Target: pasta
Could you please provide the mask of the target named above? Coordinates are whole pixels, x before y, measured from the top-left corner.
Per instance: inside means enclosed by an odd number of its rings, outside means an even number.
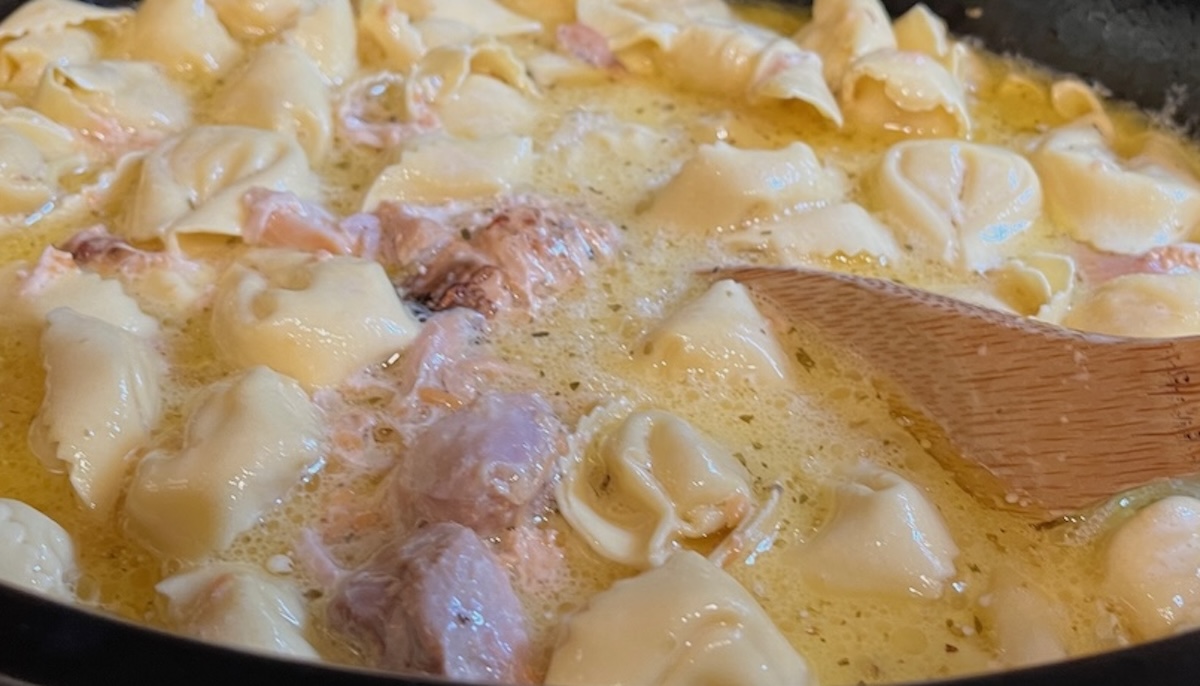
[[[732,683],[811,684],[807,665],[775,629],[760,606],[735,581],[694,552],[679,552],[669,558],[663,566],[621,582],[597,596],[567,624],[565,639],[554,652],[546,682],[566,685],[602,683],[645,684],[688,684],[700,679],[722,679]],[[640,620],[632,632],[620,619],[635,611]],[[624,655],[622,660],[607,659],[614,654]],[[668,641],[646,639],[668,636]]]
[[[896,594],[930,598],[941,595],[945,582],[955,574],[954,560],[959,551],[937,510],[914,486],[895,474],[884,471],[864,471],[839,490],[834,517],[823,526],[815,539],[800,551],[799,561],[806,578],[822,588],[861,593]]]
[[[1006,243],[1028,228],[1041,214],[1042,194],[1038,176],[1023,157],[999,148],[954,141],[901,142],[889,149],[879,167],[873,188],[875,203],[893,223],[904,230],[904,240],[925,258],[982,271],[997,264]]]
[[[224,124],[252,127],[284,133],[294,138],[307,154],[310,164],[316,165],[327,155],[332,142],[333,128],[331,100],[320,70],[307,53],[297,47],[279,45],[259,50],[253,60],[239,76],[229,82],[214,99],[212,116],[214,121]]]
[[[695,378],[715,383],[787,384],[789,363],[779,344],[772,334],[770,323],[759,313],[746,286],[725,279],[714,284],[698,299],[684,306],[647,334],[635,353],[635,361],[649,372],[660,374],[676,380]]]
[[[213,331],[224,354],[241,366],[267,365],[308,385],[335,384],[360,367],[383,360],[403,349],[416,333],[418,324],[400,301],[380,265],[349,257],[312,258],[304,253],[261,253],[250,255],[245,264],[232,267],[219,284],[213,311]]]
[[[712,0],[144,0],[131,9],[104,9],[73,0],[33,0],[0,23],[0,350],[6,386],[0,457],[0,581],[228,648],[459,681],[557,685],[903,683],[1057,661],[1195,628],[1197,505],[1189,484],[1159,483],[1053,525],[1033,526],[1020,498],[999,510],[973,497],[885,392],[889,379],[804,321],[790,321],[725,271],[733,266],[804,267],[892,280],[1051,325],[1122,336],[1200,335],[1200,147],[1105,95],[1103,87],[985,52],[921,3],[893,18],[879,0],[816,0],[809,10]],[[861,321],[883,337],[936,335],[887,321]]]
[[[214,563],[166,578],[155,586],[157,591],[167,598],[167,614],[174,629],[196,638],[301,658],[317,658],[317,653],[302,635],[306,614],[299,593],[284,582],[269,578],[253,566],[228,563]]]
[[[129,454],[147,441],[163,410],[159,387],[164,364],[149,342],[107,322],[64,308],[50,310],[42,337],[43,363],[46,369],[48,390],[39,413],[30,428],[30,447],[50,470],[68,472],[70,482],[84,507],[99,516],[110,515],[120,492],[129,463]]]
[[[179,452],[159,450],[146,455],[139,464],[125,503],[131,529],[154,548],[179,557],[196,558],[228,547],[236,535],[250,527],[305,474],[319,466],[323,437],[317,409],[296,382],[264,367],[256,367],[210,388],[190,415]]]
[[[201,126],[167,139],[150,152],[142,161],[133,201],[124,218],[123,234],[134,241],[163,238],[180,233],[204,233],[238,235],[245,220],[241,196],[251,188],[260,187],[291,191],[303,197],[315,197],[317,184],[302,148],[281,133],[236,126]]]
[[[70,536],[62,527],[45,515],[21,501],[10,499],[0,499],[0,539],[7,553],[0,561],[0,580],[52,596],[70,600],[74,595],[71,586],[78,571],[73,541]]]
[[[748,474],[731,454],[683,420],[669,413],[651,410],[631,414],[594,451],[595,455],[577,456],[575,465],[569,466],[557,492],[558,505],[563,515],[597,553],[623,564],[641,568],[662,565],[685,538],[698,539],[735,526],[750,511],[751,499]],[[609,485],[598,493],[589,485],[599,480]],[[604,473],[598,479],[591,471]]]
[[[657,195],[648,215],[654,220],[688,230],[702,230],[735,228],[760,220],[776,218],[796,210],[817,207],[840,199],[844,191],[844,181],[838,171],[824,168],[807,145],[798,142],[780,150],[740,150],[724,143],[701,147]]]
[[[1200,616],[1197,612],[1197,601],[1200,590],[1195,573],[1197,555],[1200,555],[1200,536],[1197,532],[1196,520],[1200,513],[1200,501],[1186,496],[1171,496],[1155,502],[1139,512],[1116,532],[1106,550],[1105,565],[1107,589],[1123,604],[1138,632],[1145,637],[1157,637],[1200,624]]]

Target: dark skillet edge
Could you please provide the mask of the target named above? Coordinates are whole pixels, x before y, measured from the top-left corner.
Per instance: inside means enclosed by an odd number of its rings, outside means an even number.
[[[1117,98],[1132,100],[1151,110],[1161,110],[1170,99],[1175,121],[1194,135],[1200,132],[1200,3],[1189,0],[924,0],[957,34],[977,36],[991,50],[1022,56],[1103,83]],[[208,645],[59,603],[0,583],[0,686],[83,686],[100,683],[238,686],[242,684],[286,683],[290,686],[372,686],[377,684],[442,685],[450,683],[436,678],[406,677],[275,658]],[[1200,681],[1200,631],[1105,653],[1034,668],[924,683],[942,686],[1104,686],[1196,686]],[[915,4],[912,0],[884,0],[892,14],[899,14]],[[9,14],[21,2],[0,0],[0,17]],[[132,5],[121,0],[93,0],[95,5]]]
[[[245,686],[274,683],[292,686],[378,686],[403,683],[412,686],[444,686],[450,682],[436,678],[395,675],[337,667],[329,664],[280,659],[206,644],[44,598],[0,583],[0,686],[90,686],[98,683]],[[1196,686],[1200,672],[1200,633],[1188,633],[1128,648],[1027,669],[921,683],[927,686],[1094,686]]]

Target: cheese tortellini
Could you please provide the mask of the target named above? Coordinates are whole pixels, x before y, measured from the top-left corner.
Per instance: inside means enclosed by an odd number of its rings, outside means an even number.
[[[188,418],[180,449],[156,449],[142,458],[125,501],[130,530],[155,549],[174,557],[195,558],[227,548],[238,534],[253,526],[272,505],[321,464],[324,435],[320,412],[296,382],[265,367],[255,367],[205,389]]]
[[[821,528],[814,539],[802,547],[796,558],[806,580],[820,588],[835,592],[903,597],[936,598],[942,594],[944,583],[956,574],[954,562],[958,549],[937,509],[917,487],[894,473],[876,468],[864,468],[854,479],[838,488],[834,514]]]
[[[728,244],[741,249],[765,252],[774,263],[792,266],[808,264],[816,260],[840,256],[852,258],[865,256],[885,263],[893,263],[901,259],[902,253],[892,231],[856,203],[840,203],[753,225],[745,230],[728,235]]]
[[[302,599],[297,589],[278,579],[272,579],[253,567],[243,564],[222,562],[209,564],[165,579],[156,585],[156,590],[167,599],[166,615],[169,625],[175,630],[192,637],[241,648],[315,660],[319,655],[302,635],[306,614]]]
[[[821,206],[840,199],[845,191],[845,180],[837,170],[823,165],[809,146],[799,141],[779,150],[742,150],[721,142],[713,145],[701,145],[697,152],[657,194],[647,216],[654,221],[692,231],[736,228],[759,221],[775,219],[794,211]]]
[[[63,193],[59,180],[66,175],[83,171],[89,162],[87,153],[82,150],[82,141],[73,131],[32,110],[24,108],[0,109],[0,215],[32,214],[51,206]]]
[[[243,50],[222,24],[213,8],[206,2],[194,0],[142,0],[134,17],[128,43],[131,47],[131,55],[136,59],[154,61],[179,74],[206,77],[218,75],[233,66],[242,56]]]
[[[1144,508],[1118,530],[1109,543],[1105,555],[1105,587],[1119,601],[1132,627],[1142,638],[1149,639],[1200,626],[1200,538],[1200,500],[1184,496],[1169,496]]]
[[[519,186],[528,178],[533,167],[534,158],[531,140],[526,137],[502,136],[475,140],[437,137],[422,141],[402,154],[400,162],[383,170],[367,193],[363,207],[364,211],[373,211],[383,201],[401,201],[433,204],[452,200],[495,196]]]
[[[191,111],[187,98],[166,75],[161,67],[153,63],[118,61],[113,60],[77,65],[54,66],[47,69],[33,98],[33,105],[37,110],[59,122],[90,134],[99,140],[117,142],[128,139],[153,143],[172,132],[180,130],[191,123]]]
[[[823,73],[826,80],[836,88],[840,86],[849,67],[859,57],[881,49],[896,48],[897,43],[887,11],[878,0],[814,0],[812,20],[795,37],[802,46],[820,54],[823,64]]]
[[[927,10],[918,4],[893,26],[883,5],[877,0],[816,0],[813,9],[813,20],[795,36],[801,45],[819,53],[823,61],[825,79],[837,94],[847,124],[862,130],[925,137],[968,136],[971,126],[964,86],[950,68],[955,67],[960,55],[956,45],[951,45],[945,34],[945,27],[932,20]]]
[[[380,264],[352,257],[334,256],[321,257],[302,253],[264,250],[250,253],[242,262],[232,265],[219,282],[213,310],[212,328],[221,353],[241,366],[267,365],[310,386],[337,384],[358,368],[382,361],[403,349],[416,334],[419,324],[401,301]]]
[[[813,683],[808,666],[752,597],[731,577],[693,551],[676,552],[665,564],[631,579],[616,582],[611,588],[592,597],[586,607],[567,620],[563,637],[554,651],[545,682],[562,686],[591,686],[595,684],[622,684],[626,686],[685,686],[698,683],[758,684],[764,686],[804,686]]]
[[[903,242],[911,244],[920,256],[970,270],[983,271],[998,264],[1003,258],[1004,244],[1031,226],[1041,213],[1042,193],[1038,176],[1025,158],[1001,148],[951,140],[902,142],[890,148],[877,169],[872,185],[874,200],[889,221],[903,230]]]
[[[556,494],[561,513],[597,553],[622,564],[642,568],[660,565],[678,548],[681,539],[698,539],[735,526],[752,509],[749,473],[727,450],[675,415],[657,409],[633,413],[597,445],[573,457],[574,464],[567,464]]]
[[[354,12],[351,0],[318,0],[308,13],[301,16],[290,29],[283,34],[285,42],[298,46],[308,54],[328,81],[332,84],[340,84],[352,76],[358,65],[358,48]],[[246,5],[239,0],[234,0],[231,4]],[[359,3],[364,9],[367,3]]]
[[[781,386],[787,384],[790,370],[787,358],[773,332],[771,324],[757,309],[746,286],[731,280],[722,280],[712,285],[705,293],[664,320],[646,335],[635,350],[635,362],[648,371],[679,380],[695,378],[711,381],[744,383],[752,385]]]
[[[73,584],[78,571],[74,544],[69,534],[57,523],[38,510],[18,500],[0,498],[0,548],[5,552],[0,557],[0,580],[62,599],[74,599]]]
[[[1057,661],[1067,658],[1067,652],[1061,637],[1059,609],[1043,592],[1022,579],[1015,577],[1011,571],[1005,570],[994,579],[988,593],[980,598],[980,616],[991,630],[1000,658],[1007,667],[1019,667]]]
[[[46,376],[46,393],[40,411],[30,427],[30,447],[50,470],[67,472],[73,489],[86,510],[104,517],[111,512],[123,487],[131,452],[146,442],[161,416],[163,403],[160,388],[166,365],[151,342],[113,325],[65,307],[49,311],[41,342]]]
[[[174,234],[204,233],[239,236],[245,220],[245,209],[242,198],[247,191],[256,187],[290,191],[303,198],[315,198],[318,193],[318,183],[304,152],[292,139],[282,133],[237,126],[199,126],[167,139],[149,153],[142,162],[132,202],[124,217],[122,233],[132,240],[166,239]]]
[[[212,119],[215,123],[254,127],[286,134],[294,138],[305,151],[312,165],[320,163],[328,153],[332,142],[333,118],[331,99],[320,70],[307,53],[298,47],[287,45],[272,45],[259,49],[244,71],[232,78],[215,97],[212,106]]]
[[[926,54],[893,50],[880,50],[869,54],[854,62],[843,78],[841,92],[842,108],[848,124],[868,130],[882,130],[923,137],[968,136],[972,130],[964,90],[960,82],[937,61]]]
[[[1136,254],[1195,236],[1200,229],[1200,179],[1194,171],[1156,146],[1148,146],[1138,156],[1125,160],[1115,154],[1095,127],[1086,123],[1056,129],[1045,136],[1031,156],[1045,187],[1048,210],[1077,239],[1109,252]]]
[[[1200,334],[1200,273],[1177,274],[1131,274],[1118,277],[1106,282],[1078,299],[1063,319],[1063,324],[1072,328],[1120,336],[1145,337],[1173,337]]]
[[[727,8],[715,3],[704,4],[704,10],[672,12],[670,6],[658,7],[651,3],[613,3],[585,0],[577,4],[578,20],[599,31],[625,67],[637,72],[659,71],[683,87],[695,91],[720,94],[743,93],[750,102],[772,100],[805,102],[822,116],[838,125],[842,124],[842,115],[822,76],[820,58],[788,39],[767,30],[730,21]]]

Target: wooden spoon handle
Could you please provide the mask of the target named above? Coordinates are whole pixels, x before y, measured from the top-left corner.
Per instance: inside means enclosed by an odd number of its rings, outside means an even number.
[[[1200,337],[1168,339],[1131,339],[1079,332],[984,308],[893,282],[809,269],[735,268],[718,275],[743,282],[775,303],[786,317],[801,325],[808,323],[834,345],[847,347],[865,358],[882,378],[896,385],[902,404],[914,411],[915,433],[933,441],[938,458],[947,453],[978,465],[1003,484],[1004,502],[1056,513],[1078,510],[1123,490],[1158,479],[1200,473]]]

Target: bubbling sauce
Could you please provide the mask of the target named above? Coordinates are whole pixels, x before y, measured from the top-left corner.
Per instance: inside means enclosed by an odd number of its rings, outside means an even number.
[[[799,139],[846,175],[849,201],[862,200],[864,178],[899,136],[837,130],[808,107],[791,104],[747,105],[741,100],[687,93],[656,77],[619,74],[580,84],[561,83],[543,88],[533,140],[546,151],[565,122],[582,111],[642,125],[662,136],[652,155],[629,160],[620,154],[585,160],[587,174],[562,174],[563,165],[540,164],[528,189],[550,197],[581,198],[593,212],[620,227],[624,243],[618,255],[528,320],[513,316],[497,322],[485,343],[489,353],[530,374],[507,382],[514,389],[535,388],[565,410],[563,420],[574,427],[590,412],[618,398],[676,413],[731,450],[750,472],[760,502],[774,484],[782,485],[778,535],[771,548],[727,569],[759,602],[824,684],[876,683],[925,679],[1001,668],[995,637],[980,611],[997,573],[1011,569],[1040,589],[1061,615],[1057,630],[1069,655],[1112,649],[1128,640],[1117,605],[1101,593],[1096,539],[1066,545],[1059,530],[1035,526],[1027,516],[991,508],[970,495],[904,430],[903,421],[877,393],[869,368],[806,331],[782,331],[780,341],[795,361],[790,388],[775,389],[696,378],[680,384],[649,376],[633,362],[634,347],[662,318],[705,291],[709,267],[759,258],[731,252],[717,234],[664,230],[642,213],[651,196],[702,143],[720,140],[744,148],[777,148]],[[959,549],[955,576],[939,599],[881,598],[833,594],[810,587],[796,570],[798,552],[832,515],[834,486],[863,461],[885,467],[915,484],[935,503]],[[19,498],[58,521],[75,538],[82,576],[76,585],[81,603],[152,626],[164,625],[154,584],[186,566],[181,560],[161,559],[125,533],[120,517],[98,522],[84,515],[65,476],[49,472],[30,452],[26,436],[44,392],[36,332],[0,329],[0,356],[6,376],[5,410],[0,426],[0,497]],[[371,503],[382,481],[331,461],[217,556],[282,571],[303,590],[311,613],[306,635],[327,660],[356,664],[367,658],[323,626],[324,588],[296,558],[295,544],[305,527],[331,527],[330,502]],[[1056,75],[972,49],[977,88],[969,101],[974,141],[1021,149],[1029,138],[1064,122],[1045,95]],[[543,583],[519,585],[542,671],[550,658],[562,617],[634,570],[606,561],[588,548],[557,513],[547,511],[538,526],[554,533],[566,561],[564,573]],[[179,434],[188,397],[234,370],[219,359],[208,333],[209,311],[197,311],[181,321],[164,319],[164,348],[171,364],[161,436]],[[343,216],[355,210],[390,156],[339,142],[320,170],[328,207]],[[69,202],[30,226],[15,226],[0,235],[0,262],[34,261],[43,248],[109,216]],[[818,265],[893,279],[936,290],[978,287],[983,277],[932,263],[889,265],[874,259],[838,256]],[[1045,212],[1020,238],[1018,254],[1063,251],[1069,240]],[[738,9],[743,18],[790,34],[808,19],[797,13],[755,4]],[[1154,126],[1148,117],[1124,106],[1108,105],[1120,141]],[[234,240],[184,245],[222,266],[246,249]],[[337,549],[348,566],[368,557],[374,538]],[[520,55],[542,49],[547,37],[509,39]],[[1178,145],[1194,161],[1198,153],[1180,138]],[[196,112],[205,112],[203,89],[197,89]]]

